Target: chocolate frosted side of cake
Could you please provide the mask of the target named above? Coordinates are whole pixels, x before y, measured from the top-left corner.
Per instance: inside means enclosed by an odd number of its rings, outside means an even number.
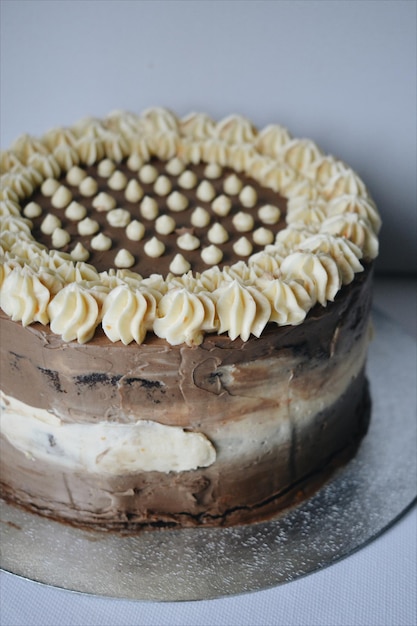
[[[367,428],[371,408],[365,370],[370,331],[372,266],[378,250],[379,215],[361,179],[343,163],[322,153],[313,142],[293,139],[281,125],[257,131],[245,118],[233,116],[217,124],[201,113],[180,120],[168,111],[157,109],[139,115],[116,113],[101,121],[91,119],[68,129],[55,129],[39,140],[23,136],[1,157],[5,173],[1,194],[2,223],[1,310],[0,314],[2,373],[1,480],[3,497],[41,514],[83,526],[129,530],[155,526],[229,525],[262,519],[304,498],[340,463],[352,456]]]
[[[3,379],[6,412],[2,432],[2,479],[7,497],[46,515],[105,528],[138,528],[142,525],[220,525],[256,519],[300,497],[328,466],[353,453],[367,426],[369,405],[364,370],[368,340],[369,292],[370,272],[343,291],[327,309],[312,310],[303,325],[294,327],[269,327],[259,339],[229,341],[226,337],[209,335],[200,346],[168,348],[165,342],[154,337],[142,344],[140,354],[135,346],[125,348],[99,337],[84,345],[64,343],[39,324],[25,328],[1,317],[5,327],[1,358],[11,366]],[[165,425],[153,438],[151,451],[140,419]],[[201,442],[181,440],[179,450],[172,430],[182,429],[202,438]],[[23,410],[16,397],[28,407],[36,407],[35,414]]]

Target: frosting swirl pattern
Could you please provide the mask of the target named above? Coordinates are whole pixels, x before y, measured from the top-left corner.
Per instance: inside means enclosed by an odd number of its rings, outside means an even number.
[[[117,111],[102,120],[88,118],[69,128],[52,129],[39,139],[23,135],[1,157],[2,174],[0,197],[2,267],[1,306],[7,315],[25,325],[35,322],[47,324],[67,341],[90,342],[99,323],[110,341],[143,343],[149,330],[173,344],[199,345],[206,333],[228,333],[230,338],[247,341],[251,334],[259,336],[267,323],[299,324],[316,302],[324,306],[370,262],[377,256],[380,216],[361,178],[346,165],[323,152],[313,141],[294,139],[283,126],[272,125],[258,131],[248,119],[233,114],[217,123],[204,113],[193,113],[182,119],[166,109],[153,108],[139,115]],[[132,271],[136,260],[134,248],[117,248],[118,232],[126,228],[132,245],[140,248],[155,263],[171,251],[170,241],[178,241],[167,273]],[[286,209],[268,203],[260,207],[258,196],[263,187],[286,201]],[[94,248],[86,239],[83,219],[95,224],[93,234],[107,245]],[[119,260],[111,267],[96,267],[96,260],[108,250]],[[115,236],[101,232],[100,214]],[[51,233],[41,235],[40,224],[55,224]],[[205,172],[203,180],[195,175],[196,167]],[[213,233],[222,232],[221,240],[212,241]],[[204,269],[193,270],[196,257]],[[65,224],[68,219],[75,221],[73,230]],[[45,214],[44,203],[51,207],[51,213]],[[235,252],[224,254],[226,245]],[[182,219],[189,214],[187,227]],[[89,168],[96,168],[92,177]],[[169,220],[170,228],[162,227]]]

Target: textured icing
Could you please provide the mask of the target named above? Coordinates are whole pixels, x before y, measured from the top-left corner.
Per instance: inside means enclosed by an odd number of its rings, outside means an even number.
[[[313,141],[293,138],[283,126],[272,125],[258,131],[244,116],[232,115],[216,123],[204,113],[193,113],[182,119],[164,108],[151,108],[139,115],[116,111],[103,120],[88,118],[69,128],[53,129],[39,139],[24,134],[2,155],[1,240],[4,267],[1,300],[3,310],[26,325],[38,320],[69,341],[76,339],[81,342],[90,341],[105,309],[108,322],[120,306],[105,281],[105,274],[91,267],[88,278],[77,276],[74,263],[89,260],[88,246],[75,238],[91,236],[91,251],[114,250],[114,270],[133,268],[137,260],[135,251],[117,245],[117,230],[126,229],[127,241],[143,242],[143,255],[157,261],[169,253],[162,237],[175,235],[178,249],[166,266],[179,277],[193,270],[191,252],[198,254],[207,269],[193,273],[193,290],[185,281],[180,295],[168,275],[159,275],[156,313],[150,325],[136,327],[137,313],[129,289],[117,291],[130,312],[123,315],[123,325],[111,323],[110,340],[141,343],[149,329],[170,342],[200,343],[205,332],[219,332],[247,340],[252,333],[257,337],[269,320],[279,324],[299,324],[316,301],[325,306],[378,252],[378,233],[382,222],[362,180],[343,163],[324,153]],[[120,191],[129,203],[139,203],[137,216],[153,223],[154,234],[148,237],[147,227],[117,203],[110,193],[99,190],[97,181],[85,171],[94,164],[99,175],[107,180],[108,189]],[[77,223],[75,235],[69,232],[55,214],[39,215],[39,209],[28,201],[38,186],[61,214]],[[190,192],[212,208],[194,207],[190,226],[208,231],[205,243],[191,231],[175,233],[177,216],[188,210]],[[272,204],[256,208],[257,191],[239,177],[240,172],[287,200],[286,214]],[[68,184],[75,185],[98,212],[104,212],[116,235],[100,232],[100,223],[88,215],[82,201],[74,202]],[[212,282],[209,268],[223,262],[223,247],[228,242],[237,259],[253,272],[230,270],[226,263]],[[55,251],[37,243],[33,223],[26,217],[43,220],[41,231],[51,236]],[[153,165],[155,157],[166,161],[165,172],[178,177],[179,190],[173,189],[171,179]],[[198,179],[193,169],[200,162],[206,163],[203,179]],[[166,198],[167,209],[173,216],[161,214],[157,198]],[[231,168],[222,183],[220,193],[215,186],[225,167]],[[130,179],[120,167],[124,158],[135,177]],[[155,198],[145,197],[142,185],[152,185]],[[17,304],[17,284],[26,285],[19,296],[28,301]],[[240,203],[241,211],[229,216],[232,201]],[[244,235],[233,238],[228,221]],[[18,273],[29,264],[37,275]],[[148,277],[134,272],[139,287]],[[117,285],[128,286],[127,278],[119,277]],[[274,229],[280,220],[285,220],[285,226]],[[204,299],[195,293],[208,291]],[[176,304],[168,312],[167,302]]]
[[[94,424],[66,424],[46,410],[34,408],[1,393],[2,412],[1,417],[1,433],[19,450],[31,459],[54,464],[54,472],[58,468],[110,476],[122,476],[142,471],[173,472],[178,473],[212,465],[216,458],[216,451],[206,436],[201,433],[186,431],[178,427],[168,426],[148,420],[141,420],[128,424],[101,422]]]

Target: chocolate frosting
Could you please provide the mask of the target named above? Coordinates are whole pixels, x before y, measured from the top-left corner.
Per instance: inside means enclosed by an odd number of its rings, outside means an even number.
[[[91,253],[88,261],[100,271],[105,271],[115,267],[114,262],[116,250],[127,249],[134,255],[135,263],[129,268],[145,277],[157,272],[165,277],[168,273],[170,264],[177,253],[182,253],[191,264],[193,271],[201,272],[210,267],[201,259],[201,248],[211,245],[207,237],[208,227],[194,227],[189,220],[193,211],[197,206],[207,210],[211,217],[210,227],[213,223],[220,222],[230,236],[229,240],[220,246],[223,252],[223,258],[219,266],[229,265],[241,259],[233,250],[233,246],[244,233],[236,231],[232,222],[235,215],[243,209],[237,196],[232,197],[232,206],[229,214],[220,218],[213,210],[211,201],[203,201],[196,196],[197,184],[192,190],[184,189],[178,185],[178,177],[171,175],[165,171],[166,162],[153,158],[150,162],[157,170],[171,181],[173,191],[178,191],[187,198],[189,204],[186,210],[176,213],[169,210],[166,196],[157,196],[153,190],[153,183],[140,183],[145,196],[156,198],[160,215],[171,215],[176,221],[175,231],[168,235],[155,234],[155,220],[144,218],[139,211],[139,202],[129,202],[125,197],[125,190],[114,190],[108,188],[108,179],[98,174],[98,165],[95,164],[84,168],[87,175],[98,181],[97,193],[106,192],[116,200],[116,206],[126,208],[134,219],[141,221],[145,227],[145,234],[142,240],[133,242],[128,239],[125,228],[112,227],[108,222],[106,212],[96,210],[93,205],[93,197],[85,197],[80,192],[78,186],[69,184],[64,174],[58,180],[72,192],[73,200],[83,205],[87,210],[87,216],[97,221],[100,226],[100,232],[111,239],[112,245],[108,251],[96,251],[91,246],[91,237],[78,235],[77,223],[66,218],[63,210],[53,206],[49,197],[44,196],[39,187],[26,202],[37,202],[43,209],[43,213],[32,220],[34,227],[32,232],[36,240],[52,249],[52,236],[44,234],[41,230],[42,221],[48,213],[55,215],[61,220],[62,226],[71,236],[71,242],[62,248],[62,252],[71,252],[79,241]],[[285,227],[286,201],[281,195],[266,187],[261,186],[256,180],[240,172],[239,177],[244,185],[250,185],[257,193],[257,204],[249,210],[254,219],[254,229],[265,226],[257,215],[258,209],[265,205],[272,205],[280,208],[281,216],[277,223],[267,226],[275,235]],[[187,232],[197,235],[201,243],[197,250],[182,251],[176,244],[177,235]],[[160,258],[151,258],[144,252],[144,245],[154,234],[165,246],[165,252]],[[235,173],[231,168],[223,168],[222,176],[216,179],[209,179],[218,195],[222,194],[223,184],[226,177]],[[199,181],[205,180],[204,171],[206,164],[201,163],[194,165],[190,164],[187,168],[195,173]],[[118,170],[132,177],[125,160],[118,165]],[[253,243],[253,253],[261,251],[264,246]]]
[[[168,424],[193,425],[195,406],[206,406],[206,420],[223,419],[222,396],[229,396],[225,411],[233,419],[233,395],[222,380],[221,367],[260,362],[270,356],[295,354],[299,356],[302,367],[307,367],[311,358],[324,359],[344,354],[365,331],[370,306],[369,285],[372,273],[369,269],[357,277],[354,283],[344,288],[332,303],[325,308],[318,305],[311,310],[303,324],[296,326],[281,326],[270,324],[260,338],[251,338],[246,343],[239,339],[232,341],[225,335],[208,334],[200,346],[173,346],[152,334],[148,334],[144,343],[139,346],[133,343],[125,346],[119,342],[112,344],[99,329],[91,342],[81,345],[76,342],[65,342],[48,328],[37,323],[25,328],[0,312],[2,332],[2,362],[9,364],[2,377],[2,387],[4,392],[34,407],[56,410],[63,420],[83,419],[93,421],[99,419],[135,420],[136,407],[151,418],[161,405],[163,411],[157,419]],[[249,381],[245,379],[246,372],[241,371],[242,380],[234,383],[245,387],[256,376],[267,378],[268,373],[259,368],[257,373],[248,370]]]

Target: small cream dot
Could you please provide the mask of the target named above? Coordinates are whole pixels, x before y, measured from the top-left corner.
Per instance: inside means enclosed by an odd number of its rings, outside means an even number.
[[[205,167],[204,172],[204,176],[210,179],[217,179],[221,176],[222,172],[222,168],[219,164],[215,163],[210,163]]]
[[[185,167],[184,163],[178,158],[176,157],[172,159],[167,163],[165,168],[168,173],[173,176],[178,176],[184,171]]]
[[[157,233],[163,235],[167,235],[171,233],[175,230],[176,226],[176,221],[170,216],[166,215],[162,215],[156,219],[155,224],[155,229]]]
[[[107,236],[102,233],[99,233],[99,234],[92,238],[91,241],[91,248],[97,251],[105,251],[109,250],[112,246],[112,242],[111,238]]]
[[[158,175],[158,173],[157,169],[153,166],[149,164],[144,164],[140,169],[138,174],[141,181],[142,182],[146,184],[149,184],[154,183]]]
[[[212,201],[216,194],[215,190],[212,184],[208,180],[203,180],[198,186],[196,191],[196,195],[199,200],[203,201],[208,202]]]
[[[88,217],[87,217],[78,223],[78,233],[82,236],[86,236],[95,234],[99,230],[99,226],[98,222]]]
[[[92,202],[92,206],[99,212],[103,212],[108,211],[116,207],[116,200],[106,192],[101,192],[95,196]]]
[[[191,265],[179,252],[174,258],[169,266],[169,270],[174,274],[180,275],[185,273],[189,271],[191,267]]]
[[[71,238],[69,234],[65,229],[58,227],[53,231],[52,236],[52,247],[59,249],[65,247],[69,243]]]
[[[43,219],[40,228],[41,232],[46,235],[52,235],[55,229],[61,227],[61,220],[56,216],[50,213]]]
[[[233,248],[234,251],[237,255],[245,257],[249,256],[252,253],[253,247],[251,243],[247,238],[243,236],[234,243]]]
[[[141,168],[143,164],[143,160],[141,156],[140,155],[136,153],[132,153],[129,157],[127,161],[127,166],[130,170],[134,172],[138,172],[140,168]]]
[[[254,207],[257,201],[257,194],[255,190],[252,186],[246,185],[241,191],[239,195],[239,199],[242,205],[246,208],[250,208]]]
[[[215,265],[221,262],[223,255],[222,251],[218,247],[214,245],[210,245],[201,251],[201,257],[204,263],[208,265]]]
[[[212,208],[215,213],[220,216],[224,216],[228,215],[232,207],[232,203],[229,197],[225,195],[219,195],[212,203]]]
[[[146,255],[150,257],[155,258],[159,257],[163,255],[165,251],[165,245],[159,240],[155,237],[152,237],[144,246],[144,250]]]
[[[88,176],[82,180],[79,186],[79,190],[82,195],[86,197],[91,197],[96,194],[98,190],[98,186],[97,181],[93,178]]]
[[[125,195],[126,200],[133,203],[139,202],[142,198],[144,193],[142,188],[138,181],[134,179],[131,179],[126,186]]]
[[[89,257],[90,256],[88,251],[81,243],[79,241],[71,252],[71,258],[75,261],[87,261]]]
[[[239,232],[248,232],[252,230],[254,226],[254,218],[248,213],[242,212],[238,212],[233,218],[232,222],[235,229]]]
[[[124,249],[120,249],[117,254],[114,260],[115,266],[119,268],[129,268],[133,266],[135,262],[135,258],[128,250]]]
[[[129,211],[125,209],[121,208],[113,209],[107,213],[106,218],[109,224],[113,227],[126,227],[131,220],[131,216]]]
[[[70,168],[68,172],[67,171],[66,179],[69,184],[74,186],[78,186],[81,182],[87,175],[85,171],[86,170],[84,170],[78,166],[74,165],[74,166]]]
[[[258,217],[264,224],[271,225],[275,224],[280,220],[281,212],[279,208],[272,205],[263,205],[258,211]]]
[[[111,160],[107,158],[108,159],[103,159],[98,165],[97,171],[99,176],[106,178],[110,177],[113,173],[115,171],[116,167],[115,163]]]
[[[155,220],[159,213],[159,209],[158,204],[155,199],[149,196],[145,196],[140,204],[140,210],[141,214],[145,219],[150,220]]]
[[[177,244],[179,248],[184,250],[191,251],[196,249],[200,246],[200,242],[199,238],[195,236],[190,233],[186,233],[181,235],[177,238]]]
[[[132,220],[129,224],[126,229],[126,235],[129,240],[134,241],[140,241],[143,237],[145,233],[145,228],[143,224],[137,220]]]
[[[161,196],[165,196],[169,194],[172,188],[172,185],[170,180],[167,176],[161,175],[156,180],[154,184],[154,188],[153,188],[155,193]]]
[[[223,184],[223,188],[225,192],[229,195],[238,195],[242,188],[242,181],[238,178],[236,174],[230,174],[225,180]]]
[[[167,201],[167,205],[169,209],[175,212],[180,212],[184,210],[188,207],[188,199],[184,195],[177,191],[173,191],[168,197]]]
[[[203,227],[207,226],[210,222],[210,216],[209,212],[205,209],[201,207],[196,207],[191,215],[191,224],[196,227]]]
[[[65,217],[73,221],[78,221],[83,219],[87,215],[87,211],[85,207],[76,201],[72,201],[68,206],[65,211]]]
[[[64,208],[68,206],[72,199],[72,194],[70,190],[66,187],[61,184],[56,190],[53,195],[51,199],[51,203],[55,208],[60,209]]]
[[[196,174],[190,170],[185,170],[180,176],[178,179],[178,185],[184,189],[185,189],[189,190],[194,188],[197,184],[198,180]]]
[[[115,190],[121,190],[126,188],[128,180],[125,174],[119,170],[115,170],[111,176],[108,180],[108,185],[110,189]]]
[[[47,178],[42,184],[41,187],[41,191],[44,196],[47,197],[53,196],[53,195],[58,188],[59,188],[60,184],[56,179],[51,178]]]
[[[207,235],[210,242],[214,244],[222,244],[229,240],[229,235],[226,229],[219,223],[215,223],[209,230]]]
[[[28,218],[35,218],[41,215],[42,213],[42,209],[40,205],[34,202],[29,202],[25,207],[23,211],[23,214]]]
[[[274,240],[274,235],[272,231],[263,227],[261,227],[253,232],[253,240],[256,244],[261,245],[266,245],[271,244]]]

